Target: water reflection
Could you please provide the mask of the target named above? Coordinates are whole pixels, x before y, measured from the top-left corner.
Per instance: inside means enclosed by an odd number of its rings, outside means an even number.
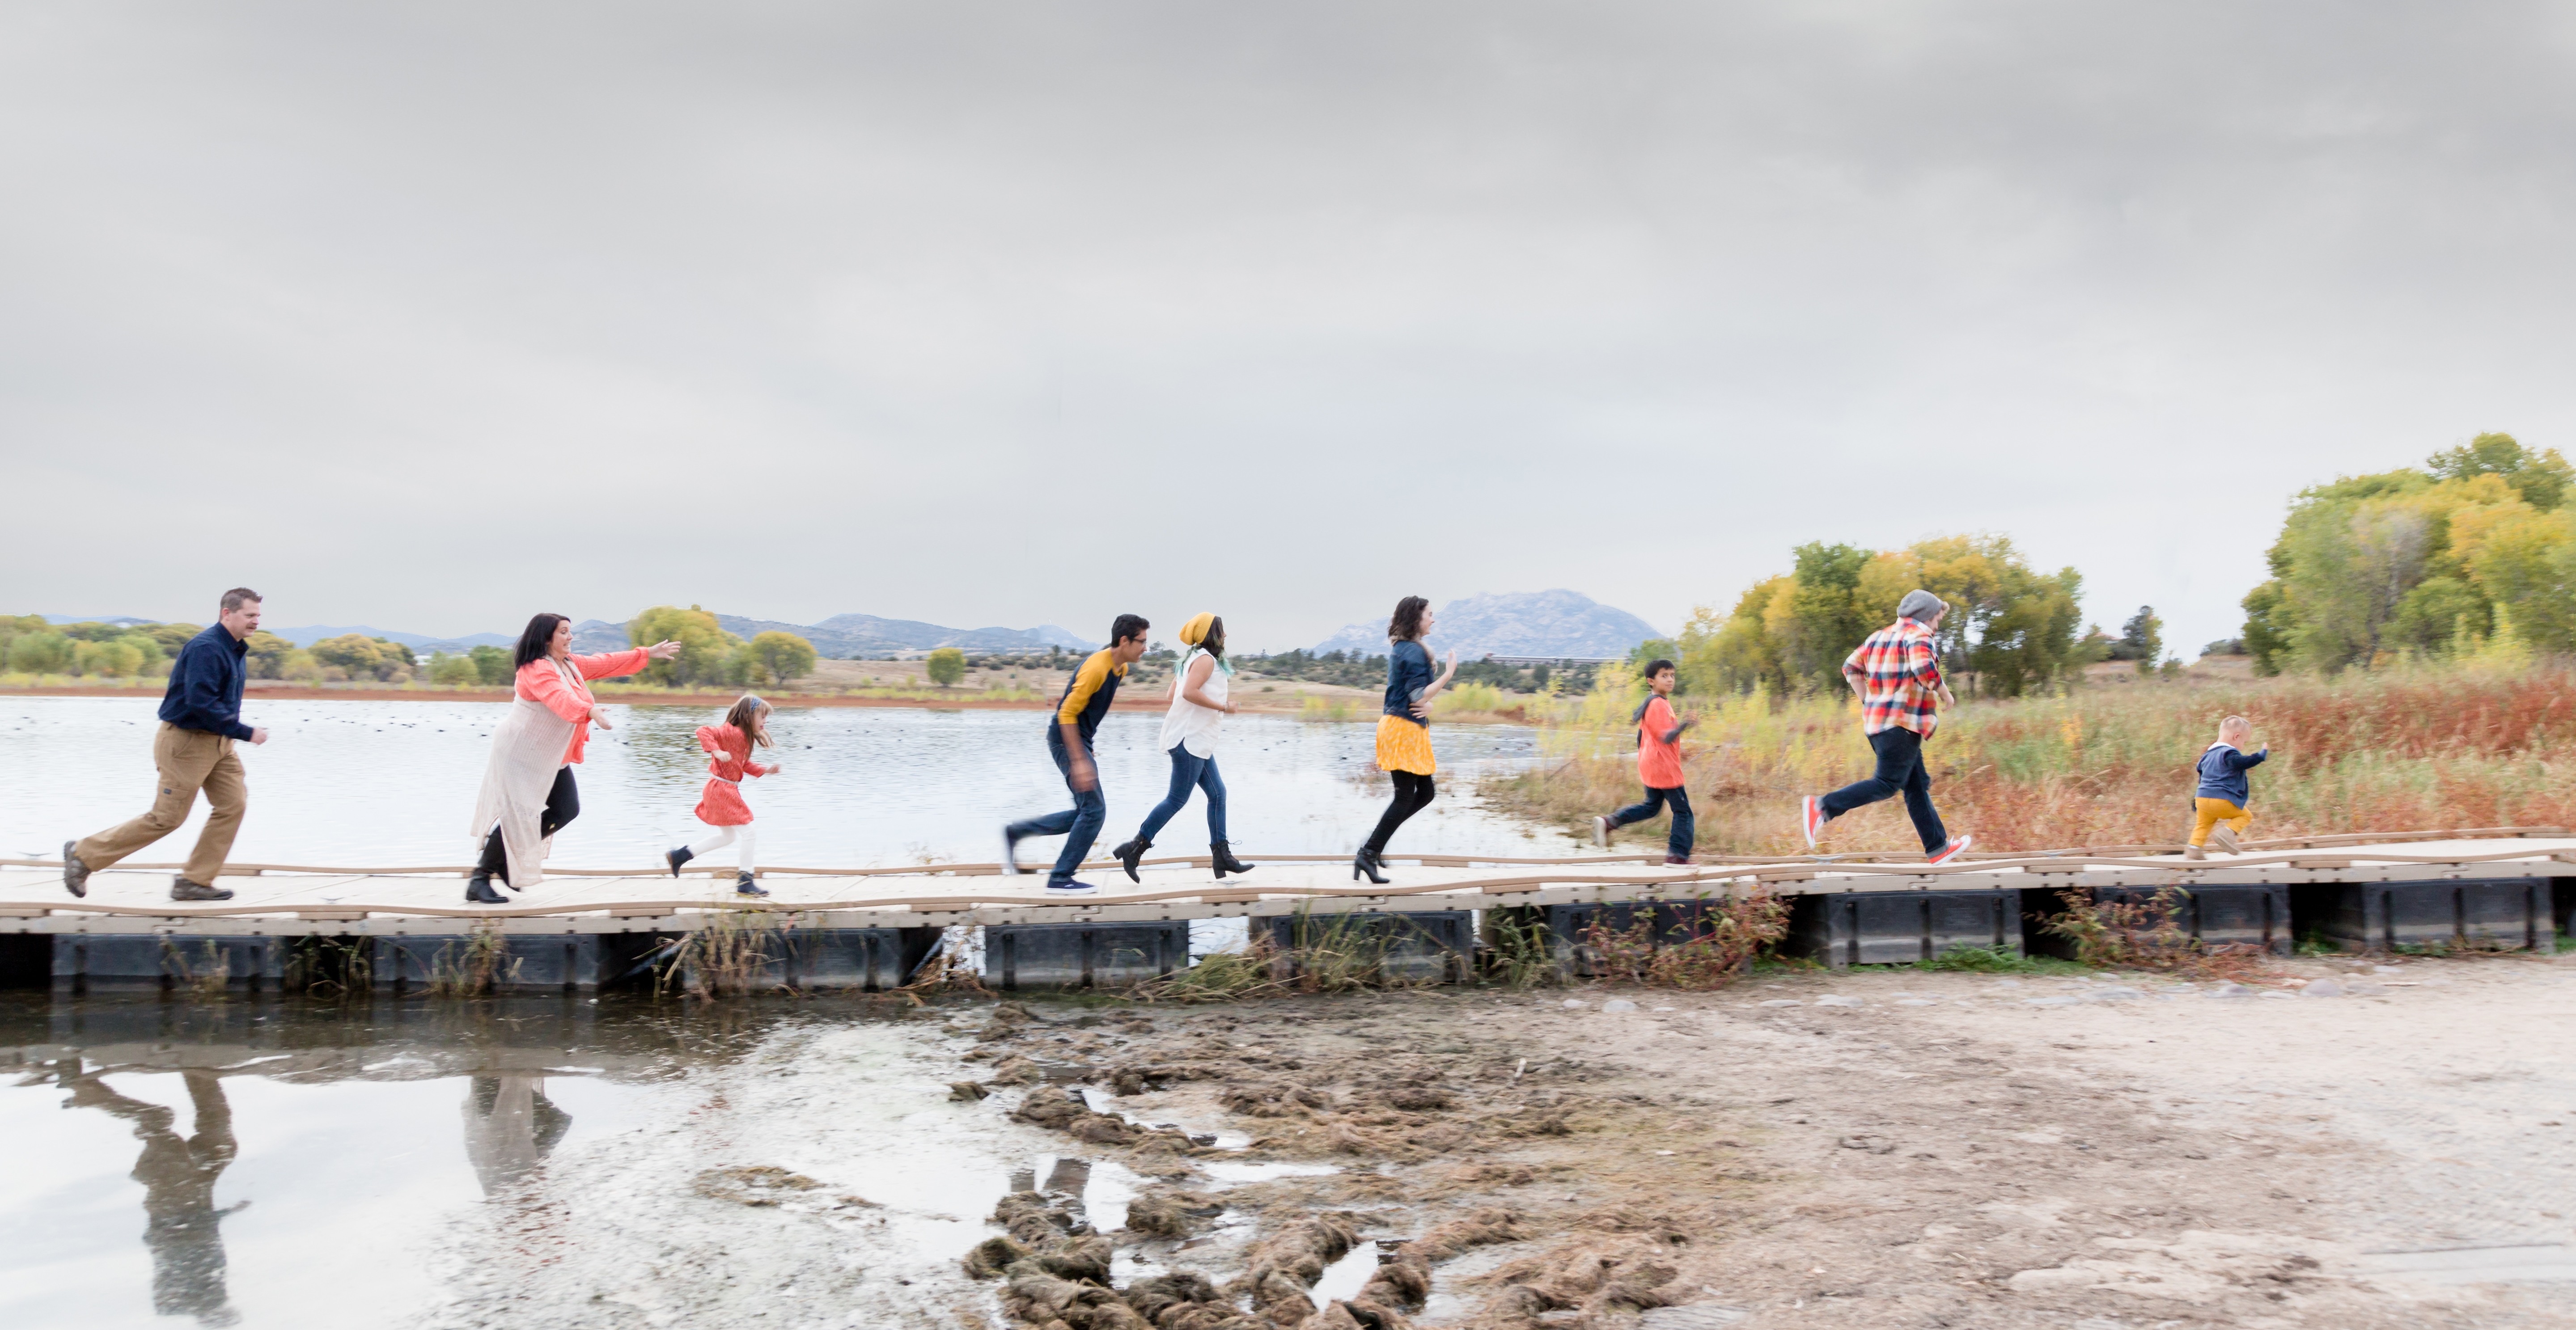
[[[573,1118],[546,1098],[543,1078],[522,1075],[472,1076],[464,1108],[466,1153],[487,1197],[497,1196],[532,1173],[571,1128]]]
[[[241,1319],[230,1303],[226,1285],[226,1261],[219,1221],[249,1204],[247,1200],[219,1210],[213,1202],[216,1184],[237,1153],[230,1108],[215,1071],[193,1070],[182,1073],[193,1112],[191,1136],[180,1137],[172,1109],[122,1095],[94,1074],[65,1076],[71,1107],[100,1109],[129,1123],[144,1147],[131,1175],[144,1186],[147,1223],[143,1239],[153,1258],[152,1293],[155,1312],[163,1316],[194,1315],[201,1324],[226,1327]]]

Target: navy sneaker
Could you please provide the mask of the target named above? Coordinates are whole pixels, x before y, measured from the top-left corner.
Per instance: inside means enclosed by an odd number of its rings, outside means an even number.
[[[1064,880],[1051,880],[1047,885],[1047,891],[1050,896],[1073,896],[1097,894],[1099,889],[1093,885],[1070,879]]]

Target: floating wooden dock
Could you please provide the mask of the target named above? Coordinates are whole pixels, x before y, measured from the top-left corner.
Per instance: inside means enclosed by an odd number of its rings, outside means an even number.
[[[439,953],[476,940],[509,950],[524,989],[585,991],[609,985],[674,936],[750,923],[791,931],[804,951],[773,971],[789,987],[883,988],[899,985],[946,930],[968,925],[1029,938],[1033,930],[1085,930],[1092,940],[1014,944],[1011,975],[999,971],[987,946],[987,977],[1025,987],[1114,982],[1188,962],[1169,945],[1170,926],[1201,920],[1328,914],[1445,915],[1508,909],[1565,912],[1763,892],[1794,898],[1803,946],[1837,965],[1925,959],[1954,944],[2020,946],[2017,923],[2070,887],[2144,900],[2171,886],[2195,903],[2187,930],[2211,942],[2250,942],[2285,952],[2295,936],[2319,936],[2353,950],[2409,945],[2548,946],[2565,926],[2576,881],[2576,836],[2562,828],[2498,828],[2248,843],[2246,854],[2185,861],[2173,846],[2120,846],[1976,857],[1937,867],[1893,857],[1717,858],[1672,867],[1647,854],[1534,859],[1431,855],[1390,859],[1387,886],[1352,883],[1343,857],[1254,855],[1254,874],[1216,881],[1205,857],[1149,859],[1141,886],[1107,862],[1086,869],[1099,895],[1049,900],[1042,875],[1003,876],[992,863],[933,864],[889,869],[763,869],[766,900],[736,897],[729,868],[669,875],[561,869],[505,907],[462,903],[463,870],[241,865],[227,871],[232,901],[182,904],[167,899],[170,867],[125,865],[93,876],[83,900],[63,891],[56,862],[0,859],[0,981],[61,986],[226,983],[290,986],[330,965],[329,951],[363,953],[373,986],[430,983]]]

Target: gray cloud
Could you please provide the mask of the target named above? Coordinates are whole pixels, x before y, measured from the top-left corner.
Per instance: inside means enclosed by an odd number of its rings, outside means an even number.
[[[197,6],[99,3],[0,10],[0,447],[19,500],[0,538],[10,608],[196,616],[224,584],[260,585],[281,618],[457,632],[508,627],[536,607],[610,617],[666,599],[791,620],[851,610],[945,622],[1091,625],[1129,607],[1167,621],[1215,607],[1254,645],[1310,642],[1405,595],[1571,586],[1668,626],[1786,564],[1790,544],[1992,530],[2088,575],[2094,619],[2157,603],[2185,646],[2229,633],[2289,493],[2337,472],[2396,466],[2485,428],[2565,445],[2571,22],[2557,6],[1690,4]]]

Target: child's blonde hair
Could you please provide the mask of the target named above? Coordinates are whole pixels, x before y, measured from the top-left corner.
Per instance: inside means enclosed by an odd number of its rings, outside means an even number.
[[[2250,732],[2251,727],[2250,722],[2246,717],[2239,715],[2229,715],[2220,722],[2219,731],[2222,735],[2231,732]]]

